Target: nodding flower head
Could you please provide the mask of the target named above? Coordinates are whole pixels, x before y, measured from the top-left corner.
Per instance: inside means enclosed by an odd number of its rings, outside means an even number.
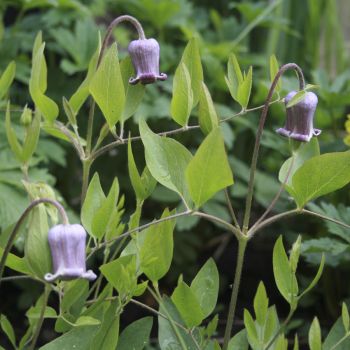
[[[313,123],[314,115],[318,101],[317,95],[312,92],[306,92],[304,99],[293,106],[286,109],[287,116],[285,126],[276,130],[276,132],[284,136],[300,141],[305,142],[309,142],[312,136],[318,136],[322,131],[313,127]],[[287,106],[288,103],[293,97],[297,92],[292,90],[285,98],[285,105]]]
[[[97,277],[92,270],[86,271],[85,251],[86,237],[86,232],[82,226],[78,224],[68,225],[56,225],[49,230],[48,237],[52,258],[54,272],[45,274],[45,280],[51,282],[57,279],[68,280],[79,278],[83,278],[89,280],[93,280]]]
[[[136,78],[130,78],[129,83],[134,85],[139,82],[142,84],[148,84],[156,82],[158,80],[162,81],[167,79],[167,75],[163,73],[159,73],[159,54],[160,50],[158,42],[154,39],[141,39],[132,41],[129,45],[128,49],[136,74]]]

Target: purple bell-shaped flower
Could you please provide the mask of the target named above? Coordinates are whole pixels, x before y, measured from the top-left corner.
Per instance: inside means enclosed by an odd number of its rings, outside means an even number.
[[[300,141],[304,142],[308,142],[314,136],[318,136],[322,131],[313,127],[313,123],[314,115],[318,101],[317,95],[312,92],[306,92],[304,99],[293,106],[286,109],[287,117],[285,126],[276,130],[276,132],[284,136]],[[297,92],[292,90],[285,98],[285,105],[287,106],[288,103],[293,97]]]
[[[142,39],[131,41],[128,47],[128,51],[130,55],[134,68],[136,72],[136,78],[130,78],[129,83],[134,85],[140,82],[143,84],[148,84],[153,83],[158,80],[163,81],[167,79],[167,75],[163,73],[159,73],[159,54],[160,50],[158,42],[152,38],[150,39]]]
[[[46,281],[51,282],[57,279],[68,280],[79,278],[85,278],[83,279],[93,280],[97,277],[92,270],[86,271],[85,251],[86,237],[86,231],[80,224],[68,225],[56,225],[49,230],[48,239],[51,251],[54,274],[48,273],[44,277]]]

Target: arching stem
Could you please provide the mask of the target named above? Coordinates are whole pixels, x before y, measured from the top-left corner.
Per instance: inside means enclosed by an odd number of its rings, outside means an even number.
[[[86,145],[86,155],[87,159],[83,160],[84,164],[90,163],[85,166],[84,170],[82,187],[81,200],[81,206],[83,203],[85,198],[89,180],[90,170],[94,158],[90,157],[92,148],[92,142],[93,130],[95,107],[95,101],[91,97],[90,109],[89,109],[87,130]],[[106,32],[99,55],[96,69],[98,68],[103,58],[105,52],[107,48],[109,40],[112,34],[114,28],[119,24],[126,21],[131,23],[136,29],[140,40],[145,40],[146,38],[142,26],[139,21],[135,18],[131,16],[127,15],[123,15],[114,19],[109,25]]]
[[[17,234],[20,227],[32,209],[37,205],[46,203],[55,206],[58,210],[61,216],[62,222],[65,225],[69,224],[68,217],[64,208],[60,203],[54,200],[46,198],[40,198],[42,199],[35,200],[30,203],[16,223],[11,233],[8,241],[4,250],[0,263],[0,285],[4,270],[7,257],[11,250]]]
[[[302,90],[305,88],[305,82],[303,74],[301,68],[297,64],[293,63],[289,63],[281,66],[274,79],[269,90],[261,115],[256,137],[252,159],[250,171],[250,176],[248,186],[248,191],[246,200],[246,204],[243,223],[243,231],[245,234],[248,230],[251,211],[255,175],[261,139],[270,103],[276,86],[279,80],[285,71],[292,69],[296,71],[299,81],[299,89]]]

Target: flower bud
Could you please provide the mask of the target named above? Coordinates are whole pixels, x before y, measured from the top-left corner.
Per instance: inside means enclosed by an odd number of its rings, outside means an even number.
[[[312,136],[318,136],[322,131],[313,127],[313,123],[314,115],[318,101],[317,95],[312,92],[306,92],[304,99],[291,107],[286,109],[287,117],[285,126],[276,130],[276,132],[284,136],[289,137],[296,140],[304,142],[309,142]],[[285,98],[285,105],[287,106],[288,102],[294,97],[297,92],[292,90]]]
[[[25,107],[21,116],[20,121],[22,125],[27,126],[31,124],[32,120],[32,112],[30,108]]]
[[[162,80],[162,81],[167,79],[167,75],[163,73],[159,73],[159,54],[160,50],[158,42],[152,38],[150,39],[145,39],[135,40],[130,43],[128,49],[136,74],[136,78],[130,78],[129,83],[134,85],[140,82],[143,84],[148,84],[153,83],[158,80]]]
[[[89,280],[93,280],[97,277],[92,270],[86,271],[85,253],[86,235],[85,229],[80,224],[75,224],[71,225],[56,225],[49,230],[48,239],[51,251],[54,274],[48,273],[45,276],[45,280],[51,282],[57,279],[68,280],[79,278],[84,278]]]

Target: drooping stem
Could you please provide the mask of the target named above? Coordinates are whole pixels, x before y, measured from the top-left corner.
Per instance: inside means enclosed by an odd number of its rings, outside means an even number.
[[[7,257],[11,250],[17,234],[21,225],[24,221],[27,216],[34,207],[40,204],[46,203],[55,206],[58,210],[60,214],[63,224],[65,225],[69,224],[68,217],[63,206],[58,202],[54,200],[46,198],[40,198],[42,199],[35,200],[30,203],[16,223],[11,233],[3,253],[0,263],[0,283],[1,285],[1,280],[4,270]]]
[[[254,186],[254,181],[261,139],[270,103],[276,86],[280,78],[284,72],[290,69],[295,70],[298,76],[299,82],[299,87],[302,91],[305,87],[305,82],[304,77],[302,71],[300,67],[294,63],[289,63],[281,66],[274,79],[269,90],[261,115],[256,137],[252,159],[250,171],[250,176],[248,186],[248,192],[246,200],[246,204],[243,223],[243,232],[247,232],[249,225],[251,210]]]
[[[231,301],[230,299],[229,311],[225,330],[224,339],[223,350],[227,350],[228,345],[231,335],[236,307],[239,289],[240,285],[245,253],[248,241],[247,237],[243,237],[238,240],[238,251],[236,267],[235,272],[234,282],[232,288]]]
[[[43,300],[42,307],[40,313],[39,318],[37,322],[36,328],[31,345],[29,349],[30,350],[34,350],[43,324],[46,307],[48,302],[48,298],[50,293],[50,288],[49,286],[45,286]]]
[[[86,143],[86,154],[87,160],[91,164],[86,166],[84,173],[82,192],[81,199],[82,204],[85,197],[87,186],[89,180],[90,170],[91,165],[94,159],[90,157],[92,148],[92,143],[93,129],[95,109],[96,103],[92,98],[91,101],[88,117],[88,121]],[[105,36],[102,45],[99,55],[96,69],[98,68],[103,58],[104,53],[107,48],[109,40],[115,27],[122,22],[127,21],[131,23],[136,28],[140,40],[146,39],[142,26],[139,21],[135,18],[131,16],[127,15],[123,15],[114,19],[109,25]]]

